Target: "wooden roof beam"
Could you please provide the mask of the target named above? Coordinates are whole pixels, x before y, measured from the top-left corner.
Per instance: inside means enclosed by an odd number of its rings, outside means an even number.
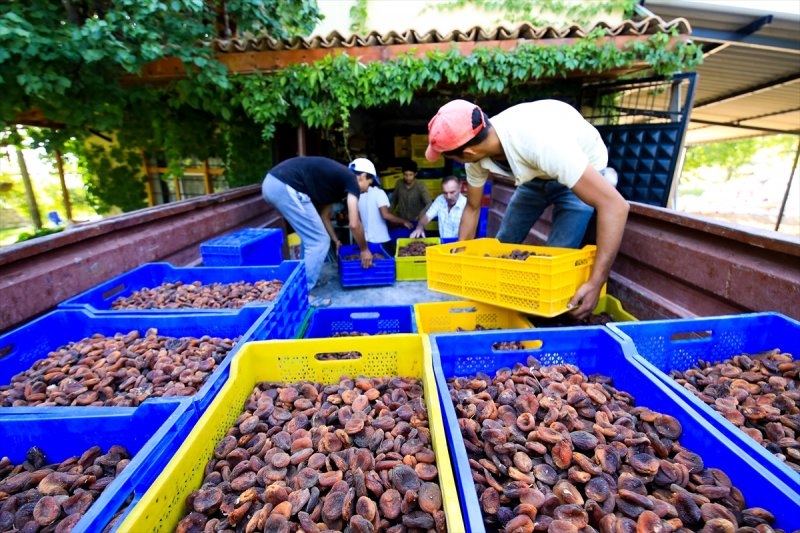
[[[248,74],[280,70],[291,65],[312,63],[333,54],[343,53],[360,58],[363,62],[386,61],[407,54],[411,54],[416,57],[423,57],[430,51],[447,51],[454,47],[464,56],[469,56],[476,48],[499,48],[505,50],[512,50],[522,44],[531,44],[541,46],[556,46],[573,44],[581,40],[576,38],[563,39],[517,40],[424,43],[358,47],[343,47],[218,53],[216,58],[228,67],[229,71],[236,74]],[[141,76],[127,76],[124,81],[151,83],[166,82],[185,78],[186,72],[183,62],[176,58],[168,58],[151,63],[144,67]],[[646,41],[649,35],[639,36],[618,36],[609,38],[620,48],[633,41]]]

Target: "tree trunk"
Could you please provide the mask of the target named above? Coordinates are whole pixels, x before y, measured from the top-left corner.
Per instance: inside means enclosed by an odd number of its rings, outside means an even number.
[[[18,147],[15,147],[21,176],[24,184],[27,202],[31,221],[37,231],[42,229],[41,217],[36,200],[27,167],[22,150]]]
[[[60,183],[61,187],[63,204],[67,221],[72,223],[73,221],[69,192],[66,186],[63,159],[60,150],[56,150],[55,155]]]

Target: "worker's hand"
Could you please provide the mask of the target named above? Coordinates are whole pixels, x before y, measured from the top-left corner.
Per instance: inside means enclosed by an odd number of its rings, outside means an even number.
[[[334,243],[335,247],[335,254],[338,259],[339,255],[339,254],[342,243],[341,241],[337,239]]]
[[[418,228],[417,228],[410,234],[410,238],[424,238],[425,234],[424,229]]]
[[[373,262],[373,255],[368,249],[360,251],[361,264],[362,268],[366,269],[372,266]]]
[[[568,308],[572,310],[567,314],[575,319],[580,320],[587,318],[592,312],[597,305],[602,285],[596,285],[590,282],[586,282],[580,286],[568,304]]]
[[[414,223],[410,221],[405,221],[403,225],[406,228],[410,230],[412,230],[414,227]]]

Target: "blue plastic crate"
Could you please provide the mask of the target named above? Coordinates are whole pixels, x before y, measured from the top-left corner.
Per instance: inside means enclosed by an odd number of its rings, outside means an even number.
[[[395,228],[389,229],[389,236],[392,241],[396,241],[402,238],[409,238],[412,231],[407,228],[403,227],[398,227],[400,228]]]
[[[367,269],[363,269],[359,260],[346,261],[342,258],[351,255],[358,255],[361,251],[357,245],[344,245],[340,247],[338,257],[338,266],[342,288],[369,286],[391,285],[395,283],[396,268],[396,261],[378,244],[369,244],[369,251],[374,254],[380,253],[385,259],[373,260],[373,265]]]
[[[743,353],[755,353],[778,348],[783,352],[792,354],[795,359],[800,355],[800,322],[777,313],[754,313],[749,314],[690,319],[681,319],[635,322],[614,322],[606,325],[624,339],[632,341],[636,351],[635,359],[672,389],[706,420],[793,489],[800,494],[800,475],[709,406],[669,376],[671,370],[684,371],[692,367],[700,360],[712,363],[722,361]]]
[[[85,310],[75,309],[56,310],[0,336],[0,352],[2,359],[0,366],[0,384],[7,385],[13,376],[30,368],[36,360],[46,358],[49,353],[60,347],[96,334],[110,336],[135,330],[143,332],[150,328],[157,328],[159,334],[172,337],[201,337],[205,335],[233,339],[239,337],[239,342],[208,377],[205,383],[196,394],[190,397],[196,403],[200,414],[210,404],[229,376],[230,361],[241,345],[248,339],[266,340],[274,338],[276,328],[268,327],[274,322],[272,308],[250,307],[235,315],[220,315],[198,314],[138,316],[130,315],[108,315],[96,316]],[[4,407],[0,409],[0,416],[28,408]],[[167,397],[158,399],[168,402],[181,401],[184,397]],[[47,407],[47,409],[68,409],[68,407]],[[143,404],[153,401],[149,398]]]
[[[701,456],[706,467],[716,467],[726,472],[733,484],[741,490],[748,506],[761,506],[775,514],[777,527],[790,531],[800,528],[800,495],[794,492],[782,481],[701,417],[679,396],[643,368],[634,358],[633,345],[620,339],[604,326],[590,326],[582,328],[563,328],[495,331],[430,335],[433,365],[442,404],[447,436],[455,468],[460,500],[468,531],[485,532],[485,528],[464,445],[446,380],[453,377],[473,376],[480,371],[492,375],[500,368],[509,368],[518,362],[524,363],[529,355],[536,357],[543,365],[574,364],[585,374],[599,373],[611,377],[616,388],[631,394],[638,400],[637,404],[677,418],[682,425],[683,433],[679,440],[683,446]],[[492,349],[493,344],[501,341],[522,341],[528,348],[523,350],[505,351]]]
[[[340,307],[320,308],[316,309],[311,313],[308,326],[303,338],[318,338],[331,337],[337,334],[357,332],[372,335],[381,334],[414,333],[413,307],[409,305],[400,305],[396,306],[358,307]]]
[[[201,257],[204,266],[242,266],[277,265],[282,262],[283,236],[283,230],[279,228],[246,228],[241,230],[203,242],[200,246]]]
[[[489,207],[481,207],[480,210],[479,220],[477,230],[476,238],[480,238],[487,237],[488,217]]]
[[[56,463],[81,454],[93,446],[100,446],[105,454],[112,445],[123,445],[131,455],[131,461],[100,495],[72,530],[73,533],[95,533],[103,530],[118,512],[124,517],[144,494],[175,454],[198,418],[189,400],[173,403],[148,402],[137,408],[98,407],[92,408],[67,407],[61,408],[17,408],[12,416],[0,414],[0,457],[7,455],[13,464],[23,463],[27,449],[37,445],[45,454],[48,463]],[[132,497],[131,502],[125,507],[126,501]],[[115,524],[122,524],[121,516]]]
[[[276,298],[271,302],[251,302],[244,307],[268,307],[277,303],[292,286],[305,278],[305,269],[302,261],[284,261],[279,265],[271,266],[228,267],[177,267],[165,262],[147,263],[100,284],[59,304],[58,308],[65,309],[84,308],[97,315],[108,314],[178,314],[187,313],[238,314],[242,309],[203,309],[199,308],[183,309],[112,310],[112,304],[117,298],[126,297],[143,288],[154,288],[168,282],[178,282],[189,283],[198,282],[202,284],[248,282],[279,280],[284,282],[282,289]],[[307,286],[302,289],[307,292]]]

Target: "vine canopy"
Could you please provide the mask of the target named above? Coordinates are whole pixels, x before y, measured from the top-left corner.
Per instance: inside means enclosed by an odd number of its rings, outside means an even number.
[[[141,153],[161,151],[169,162],[191,155],[200,158],[223,157],[230,186],[259,182],[270,162],[269,142],[279,124],[304,124],[309,127],[346,131],[353,109],[408,104],[419,94],[432,94],[443,87],[468,86],[473,95],[508,95],[540,80],[566,80],[577,73],[603,73],[646,64],[652,73],[665,75],[694,68],[701,61],[700,48],[672,33],[658,33],[619,45],[601,27],[571,44],[544,46],[523,43],[510,50],[477,47],[467,56],[456,47],[419,54],[412,52],[383,61],[365,62],[353,54],[334,52],[313,63],[293,64],[279,70],[246,75],[229,72],[209,44],[215,38],[268,35],[279,40],[308,34],[322,17],[314,0],[273,0],[267,10],[261,0],[176,0],[68,0],[59,3],[21,0],[8,0],[0,8],[0,116],[8,130],[24,114],[36,109],[58,128],[42,131],[40,143],[48,149],[72,149],[82,156],[94,202],[100,211],[114,205],[126,210],[142,207],[144,184]],[[132,82],[147,64],[166,58],[179,58],[187,71],[184,79],[158,84]],[[85,139],[101,132],[114,132],[117,146],[113,152],[86,148]],[[361,1],[351,13],[354,27],[359,27],[369,3]],[[632,1],[596,3],[617,8]],[[135,189],[120,199],[119,190]],[[508,9],[523,5],[514,1]]]

